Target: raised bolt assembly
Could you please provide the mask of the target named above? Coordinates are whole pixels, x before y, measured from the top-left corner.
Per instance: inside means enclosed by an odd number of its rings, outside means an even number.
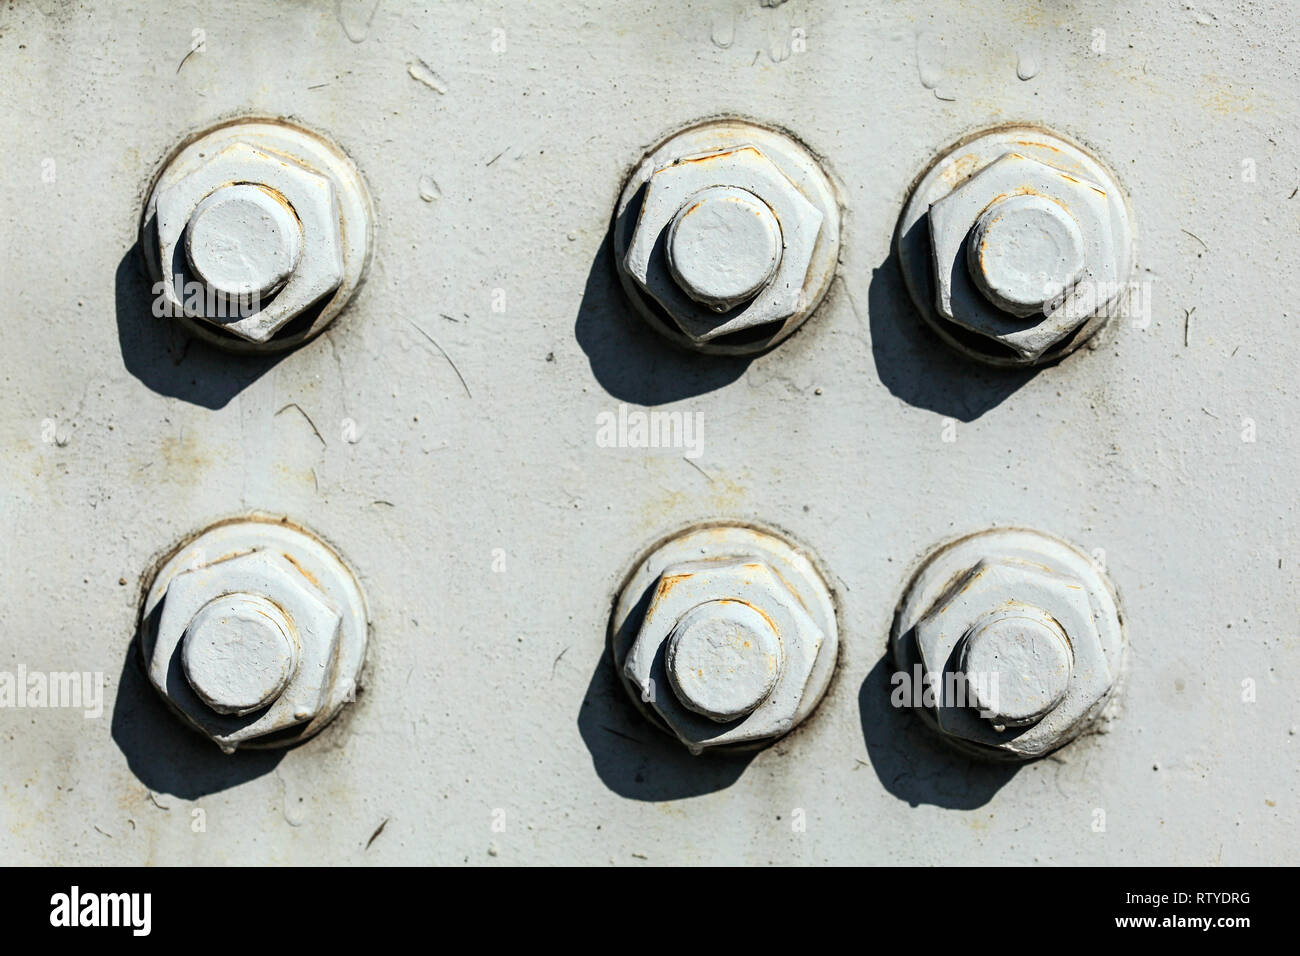
[[[616,260],[626,293],[652,327],[683,347],[719,354],[749,354],[771,347],[791,333],[814,312],[833,278],[839,247],[840,209],[833,184],[809,152],[787,136],[753,124],[732,120],[705,123],[676,134],[647,155],[629,177],[616,211],[614,235]]]
[[[318,334],[337,316],[362,280],[370,256],[373,217],[368,193],[357,169],[339,148],[311,131],[280,121],[245,120],[216,127],[185,143],[168,160],[157,175],[141,220],[141,246],[155,284],[156,313],[174,317],[197,335],[221,347],[239,351],[273,351],[293,347]]]
[[[611,647],[618,671],[631,698],[655,724],[673,734],[695,754],[709,748],[750,749],[763,746],[791,730],[816,707],[832,675],[838,646],[834,607],[828,587],[808,558],[774,535],[747,527],[715,526],[688,532],[664,543],[639,562],[619,596],[611,626]]]
[[[998,759],[1019,760],[1037,758],[1068,743],[1098,721],[1117,686],[1123,669],[1126,643],[1112,587],[1092,561],[1069,545],[1035,531],[995,529],[958,540],[931,555],[912,579],[896,613],[890,644],[894,662],[907,683],[925,689],[912,701],[944,737],[962,749]]]
[[[284,747],[308,738],[324,727],[355,694],[368,640],[364,601],[353,575],[332,550],[312,535],[285,522],[256,518],[218,523],[177,548],[156,570],[141,613],[140,648],[151,683],[181,717],[228,753],[242,747]]]
[[[972,357],[997,365],[1039,365],[1066,355],[1094,335],[1123,304],[1134,261],[1133,227],[1127,204],[1111,173],[1081,148],[1043,130],[1019,126],[983,133],[948,150],[918,182],[900,220],[896,246],[909,293],[920,314],[946,342]]]

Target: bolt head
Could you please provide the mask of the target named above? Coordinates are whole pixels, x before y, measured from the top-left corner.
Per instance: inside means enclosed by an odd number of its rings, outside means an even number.
[[[716,600],[697,605],[680,618],[674,626],[667,643],[666,668],[673,691],[686,707],[717,722],[726,723],[750,713],[768,697],[779,675],[782,656],[781,644],[771,621],[754,607],[735,600]]]
[[[995,201],[981,215],[967,244],[968,266],[977,286],[996,307],[1017,316],[1026,317],[1041,313],[1046,305],[1074,286],[1085,266],[1084,239],[1077,223],[1061,203],[1040,195],[1020,194]]]
[[[219,188],[201,201],[190,217],[185,234],[186,259],[197,276],[215,291],[229,297],[255,301],[270,295],[283,286],[298,264],[302,248],[301,225],[287,200],[280,194],[266,187],[243,183]]]
[[[313,719],[323,708],[335,662],[342,614],[333,601],[282,552],[260,549],[215,560],[176,574],[168,583],[159,614],[149,664],[150,680],[178,712],[227,751]],[[209,705],[208,699],[238,710],[279,683],[286,661],[275,649],[275,638],[263,631],[258,643],[241,645],[237,638],[251,632],[242,622],[225,626],[223,638],[210,648],[203,647],[203,634],[213,634],[230,606],[220,603],[228,596],[250,595],[267,603],[240,608],[241,617],[265,611],[268,603],[283,616],[275,626],[292,628],[299,652],[289,678],[267,703],[242,716]],[[238,665],[226,666],[223,655],[251,651]],[[191,642],[196,620],[198,637]]]
[[[182,664],[190,686],[204,703],[219,714],[244,715],[267,706],[278,697],[292,678],[298,663],[297,636],[292,624],[280,608],[260,595],[237,592],[218,596],[200,608],[186,629],[182,647]]]
[[[994,528],[957,538],[928,555],[912,577],[895,612],[890,638],[891,659],[916,693],[911,704],[950,742],[968,753],[1005,761],[1035,759],[1072,741],[1102,717],[1117,688],[1127,655],[1125,635],[1114,590],[1098,563],[1076,548],[1044,533],[1021,528]],[[1069,653],[1065,694],[1037,720],[1021,726],[984,719],[965,693],[966,641],[987,624],[994,628],[988,636],[999,636],[1002,619],[1031,618],[1034,632],[1041,626],[1062,634]],[[1033,663],[1008,667],[1018,673],[1037,673],[1040,690],[1036,692],[1043,707],[1056,696],[1051,685],[1065,669]],[[998,662],[984,653],[999,642],[975,651],[969,668],[999,673],[999,691],[1017,693],[1013,683],[1008,684]],[[1051,661],[1059,649],[1048,646],[1038,660]],[[1032,704],[1009,716],[1030,717],[1035,709]],[[1006,701],[982,701],[990,711],[1006,705]]]
[[[1020,364],[1031,364],[1075,331],[1118,293],[1118,259],[1113,239],[1108,198],[1103,188],[1049,164],[1010,151],[987,165],[929,207],[929,226],[934,276],[934,308],[939,318],[1004,346]],[[1000,222],[994,214],[984,223],[993,241],[990,256],[971,249],[986,215],[1014,198],[1010,223]],[[1050,299],[1041,299],[1039,273],[1066,288]],[[1037,259],[1052,260],[1051,244],[1060,243],[1062,263],[1040,267]],[[1035,227],[1053,237],[1027,242]],[[1076,271],[1078,258],[1072,247],[1077,242],[1082,243],[1082,267]],[[1043,204],[1029,201],[1031,196],[1044,200]]]
[[[825,637],[803,604],[768,563],[757,557],[729,557],[670,565],[663,570],[624,663],[624,674],[639,694],[688,748],[697,753],[708,747],[753,742],[777,737],[791,729]],[[753,656],[710,651],[711,638],[742,630],[758,642]],[[773,656],[776,660],[775,682],[751,709],[746,706],[762,692],[763,674]],[[721,611],[718,604],[743,606],[755,614],[733,608],[726,611],[728,621],[712,633],[708,620]],[[673,636],[681,637],[680,655],[669,662]],[[685,672],[692,663],[702,672],[693,678]],[[707,608],[699,618],[689,612],[702,605]],[[765,633],[768,628],[775,635],[776,645]]]
[[[782,244],[780,227],[770,208],[752,192],[732,186],[719,186],[704,189],[692,195],[677,212],[668,230],[667,260],[674,279],[691,298],[718,312],[724,312],[756,295],[772,278],[780,261]]]
[[[1014,605],[986,614],[968,630],[963,640],[961,666],[973,704],[994,726],[1022,726],[1035,722],[1059,704],[1067,691],[1072,665],[1072,654],[1067,637],[1058,624],[1045,610],[1027,605]]]
[[[934,714],[941,733],[995,748],[1013,747],[1017,754],[1032,757],[1052,749],[1069,729],[1077,725],[1112,688],[1115,676],[1109,664],[1088,590],[1080,579],[1031,559],[1010,556],[985,558],[959,576],[915,624],[915,644],[924,670],[941,690]],[[1030,673],[1047,681],[1017,692],[1015,677],[1004,687],[999,676],[999,694],[1012,694],[1008,701],[997,700],[990,709],[1010,708],[1012,721],[984,720],[957,689],[968,686],[963,655],[964,638],[1004,613],[1009,617],[1034,613],[1030,609],[1040,609],[1062,632],[1071,654],[1065,693],[1034,722],[1034,702],[1048,703],[1055,698],[1055,684],[1059,677],[1048,664],[1035,664]],[[998,650],[999,640],[977,650],[974,666],[1001,674],[986,650]],[[991,637],[1007,634],[1000,623]],[[1027,725],[1015,726],[1016,717],[1031,721]],[[1024,699],[1015,704],[1017,693]]]
[[[978,361],[1005,367],[1033,366],[1060,359],[1088,341],[1131,300],[1135,224],[1119,182],[1098,158],[1071,141],[1038,126],[998,126],[959,140],[944,150],[917,180],[895,230],[895,253],[910,296],[919,314],[947,345]],[[998,307],[978,285],[969,267],[967,238],[983,212],[1000,197],[1035,193],[1064,202],[1085,240],[1085,268],[1072,288],[1031,316],[1023,317]],[[1017,163],[1025,173],[994,182],[985,175],[1000,163],[1004,168]],[[950,209],[945,200],[970,187],[960,209]],[[1093,229],[1093,211],[1099,211],[1100,230]]]
[[[651,176],[622,268],[646,294],[653,298],[690,341],[699,345],[742,330],[785,321],[795,315],[806,301],[805,286],[824,216],[777,165],[755,146],[749,144],[678,158],[657,168]],[[749,224],[739,215],[746,207],[726,210],[726,220],[737,232],[706,236],[709,216],[688,223],[679,253],[683,261],[675,273],[669,261],[671,227],[679,215],[694,217],[688,200],[715,187],[733,187],[733,201],[748,193],[761,205],[748,206],[757,222]],[[771,275],[764,282],[756,278],[770,261],[772,237],[779,236],[781,248]],[[733,299],[746,285],[757,287],[746,297]],[[777,227],[773,230],[760,207],[766,207]],[[710,192],[710,204],[722,195]],[[700,259],[696,254],[727,258]]]
[[[822,698],[834,671],[838,647],[834,597],[807,552],[770,532],[750,526],[711,524],[691,528],[664,540],[639,557],[614,603],[609,634],[611,657],[625,691],[651,723],[675,736],[695,754],[716,744],[730,751],[761,748],[808,717]],[[689,686],[683,656],[674,656],[673,675],[667,657],[675,635],[694,607],[739,614],[738,625],[764,641],[768,629],[775,634],[779,651],[775,683],[754,709],[730,720],[721,722],[687,706],[686,700],[703,703],[707,694],[717,716],[743,709],[736,701],[721,705],[710,689],[699,691]],[[761,695],[762,681],[750,681],[748,690],[735,696],[737,701]],[[730,670],[724,657],[722,666],[696,667],[725,680]],[[737,675],[754,673],[747,666],[736,668]]]
[[[238,141],[223,148],[196,169],[158,192],[156,206],[157,251],[163,298],[173,313],[203,320],[251,343],[266,344],[276,332],[338,289],[344,278],[343,243],[335,181],[287,157]],[[190,296],[176,281],[185,278],[185,262],[204,274],[210,271],[222,287],[212,287],[218,293],[240,274],[244,246],[251,250],[248,272],[258,283],[273,283],[285,258],[292,258],[295,263],[279,289],[257,300],[252,314],[220,307],[214,315],[205,296]],[[203,222],[214,210],[212,205],[195,221],[203,202],[221,193],[213,202],[218,213],[229,199],[225,191],[241,184],[262,190],[263,198],[245,190],[236,195],[242,204],[215,220],[210,229]],[[283,217],[286,211],[297,220],[301,249],[294,253],[293,226]],[[290,209],[278,211],[266,201],[281,196]],[[196,244],[186,234],[192,224],[201,228]],[[256,207],[257,215],[241,223],[238,214]],[[198,261],[190,260],[192,246]],[[257,231],[266,225],[272,233]],[[218,307],[230,304],[218,298]]]

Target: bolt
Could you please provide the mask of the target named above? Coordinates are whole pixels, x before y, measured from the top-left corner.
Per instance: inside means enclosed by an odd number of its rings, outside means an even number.
[[[333,550],[309,533],[285,520],[252,516],[246,519],[220,522],[185,542],[156,571],[141,610],[140,644],[150,682],[180,716],[228,753],[246,747],[285,747],[316,734],[354,697],[366,647],[367,629],[364,601],[352,573]]]
[[[696,754],[711,748],[760,747],[790,731],[812,712],[830,680],[838,645],[833,602],[828,587],[806,556],[784,541],[754,528],[711,525],[689,531],[660,544],[638,563],[638,569],[621,592],[615,609],[613,657],[628,691],[643,710]]]
[[[1133,223],[1120,186],[1101,162],[1074,144],[1034,127],[1002,127],[963,141],[946,151],[917,182],[898,225],[896,248],[909,293],[921,316],[947,343],[973,358],[1003,367],[1047,364],[1073,351],[1095,334],[1119,309],[1133,266]]]
[[[190,216],[186,231],[186,255],[192,270],[214,291],[228,296],[256,299],[270,295],[283,286],[298,265],[303,243],[301,224],[289,203],[281,194],[267,187],[244,183],[218,188],[201,201]]]
[[[1124,633],[1112,587],[1091,557],[1064,542],[1028,529],[992,529],[963,537],[931,554],[913,577],[897,609],[891,636],[892,657],[902,672],[920,666],[925,684],[938,690],[931,698],[917,701],[917,708],[946,738],[962,748],[1001,759],[1034,759],[1068,743],[1098,720],[1119,682],[1126,652]]]
[[[751,605],[735,600],[714,600],[695,606],[677,621],[668,639],[665,663],[671,685],[679,700],[688,708],[717,722],[729,722],[752,712],[768,697],[779,675],[782,659],[781,645],[771,620]]]
[[[697,191],[680,207],[670,225],[667,240],[667,259],[671,273],[678,284],[691,298],[717,312],[724,312],[752,298],[772,280],[781,258],[782,244],[780,227],[770,207],[752,192],[733,186],[716,186]]]
[[[967,263],[975,283],[993,305],[1016,316],[1026,317],[1043,312],[1045,306],[1075,284],[1085,269],[1084,238],[1077,222],[1061,203],[1041,195],[1019,194],[997,200],[987,207],[975,224],[967,249]]]
[[[961,656],[961,669],[972,697],[972,704],[997,727],[1020,727],[1037,721],[1058,705],[1068,689],[1072,666],[1072,654],[1068,640],[1060,625],[1045,611],[1028,605],[1014,605],[986,614],[966,631]]]
[[[681,346],[715,354],[752,354],[766,350],[790,334],[811,315],[829,288],[838,259],[840,210],[835,188],[816,159],[802,145],[783,134],[736,120],[705,122],[680,131],[648,154],[629,176],[619,200],[613,239],[617,269],[631,301],[653,327]]]
[[[289,348],[316,335],[333,320],[360,283],[369,258],[372,236],[370,198],[359,173],[344,153],[324,137],[287,123],[252,120],[221,124],[183,145],[161,168],[142,215],[141,242],[165,312],[213,344],[236,351],[274,351]]]
[[[197,611],[186,629],[182,647],[182,663],[187,680],[200,699],[219,714],[244,715],[267,706],[281,694],[297,669],[298,655],[296,633],[291,621],[279,607],[263,596],[236,591],[214,598]]]

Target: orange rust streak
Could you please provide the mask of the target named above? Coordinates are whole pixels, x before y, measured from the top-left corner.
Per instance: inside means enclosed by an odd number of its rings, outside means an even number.
[[[290,554],[282,552],[284,557],[306,578],[319,589],[321,586],[318,580],[295,560]]]

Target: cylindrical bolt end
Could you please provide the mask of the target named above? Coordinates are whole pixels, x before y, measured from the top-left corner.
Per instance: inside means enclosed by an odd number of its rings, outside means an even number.
[[[782,663],[782,650],[779,638],[769,618],[751,605],[737,600],[714,600],[694,607],[679,619],[668,638],[665,661],[668,677],[675,694],[686,707],[716,722],[728,722],[742,717],[756,709],[769,695],[779,675]]]
[[[242,302],[253,301],[270,295],[283,286],[297,266],[303,248],[301,224],[286,199],[277,192],[261,185],[241,183],[220,187],[202,200],[192,214],[186,227],[185,248],[190,268],[214,292]]]
[[[1010,605],[984,616],[966,632],[961,653],[961,668],[971,705],[995,725],[1006,727],[1024,726],[1039,720],[1060,703],[1068,688],[1074,657],[1067,636],[1056,621],[1044,610],[1026,605]]]
[[[299,656],[297,634],[291,620],[276,604],[259,595],[237,592],[217,597],[200,608],[187,627],[182,646],[182,665],[187,679],[197,696],[215,712],[230,715],[243,715],[266,707],[282,693],[296,670]]]
[[[1044,312],[1045,307],[1075,285],[1085,266],[1084,239],[1077,222],[1061,203],[1039,194],[1019,194],[1000,199],[989,206],[977,220],[967,245],[967,265],[974,282],[989,301],[1000,309],[1020,317],[1027,317]]]
[[[715,185],[692,194],[677,212],[668,229],[666,250],[668,266],[676,282],[691,298],[718,312],[724,312],[752,298],[772,280],[781,258],[782,240],[780,227],[770,207],[756,195],[739,187]]]

